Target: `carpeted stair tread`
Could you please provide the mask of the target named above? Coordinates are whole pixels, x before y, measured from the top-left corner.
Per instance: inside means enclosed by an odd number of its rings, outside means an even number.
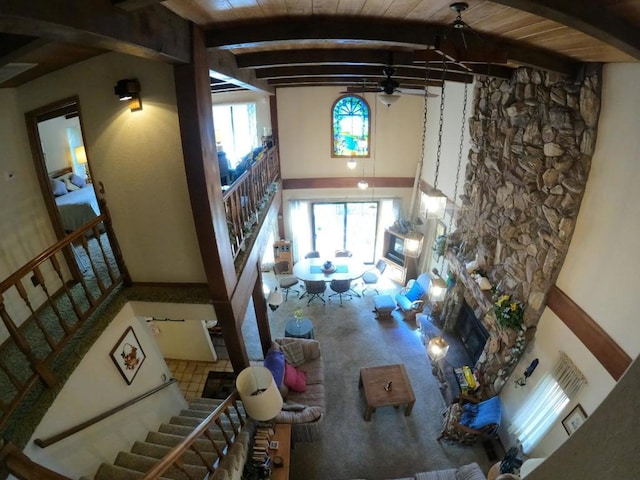
[[[138,480],[144,478],[145,473],[133,470],[120,466],[103,463],[100,466],[93,480]],[[159,480],[170,480],[166,477],[160,477]]]
[[[145,440],[146,443],[155,444],[161,446],[172,448],[179,444],[184,438],[184,436],[158,432],[149,432]],[[205,452],[215,452],[214,447],[208,439],[200,439],[193,443],[195,444],[200,451]]]
[[[192,428],[192,429],[198,426],[202,422],[201,418],[190,417],[180,416],[173,416],[170,420],[170,424],[182,426],[188,426]],[[228,418],[224,415],[219,417],[222,425],[226,427],[231,425]],[[239,425],[239,421],[235,420],[234,422],[238,428]],[[215,431],[215,427],[211,429]]]
[[[136,441],[131,449],[131,453],[141,455],[158,459],[162,458],[172,451],[172,447],[165,446],[138,441]],[[202,461],[198,455],[192,450],[186,450],[181,458],[184,463],[194,465],[201,465]],[[217,455],[209,452],[201,452],[202,455],[205,461],[212,465],[218,459]]]
[[[212,412],[212,410],[196,410],[189,408],[191,409],[183,410],[179,413],[178,417],[193,418],[197,419],[201,421],[208,417]],[[239,424],[238,415],[234,411],[230,411],[230,417],[233,419],[234,423]],[[224,414],[220,417],[222,421],[228,421],[228,417]]]
[[[166,433],[174,435],[179,435],[185,437],[193,431],[193,427],[188,426],[184,425],[166,424],[161,424],[158,430],[161,433]],[[210,432],[214,438],[219,440],[224,441],[224,438],[219,430],[217,429],[210,429]]]
[[[121,451],[117,456],[114,465],[122,466],[131,470],[136,470],[140,472],[146,472],[152,468],[158,461],[158,459]],[[193,479],[204,479],[208,472],[207,468],[203,466],[185,465],[182,467]],[[176,480],[185,480],[185,474],[176,468],[172,467],[163,474],[164,478]]]

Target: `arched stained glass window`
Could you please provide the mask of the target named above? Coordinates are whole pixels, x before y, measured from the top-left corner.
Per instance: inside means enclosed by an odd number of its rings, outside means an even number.
[[[362,98],[357,96],[349,95],[337,99],[333,106],[332,115],[332,157],[369,157],[370,153],[370,109],[366,101]]]

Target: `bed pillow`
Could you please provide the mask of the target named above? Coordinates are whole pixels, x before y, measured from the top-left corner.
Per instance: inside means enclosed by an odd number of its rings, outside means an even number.
[[[60,196],[64,195],[68,193],[68,191],[64,182],[60,180],[52,179],[51,180],[51,185],[54,196]]]
[[[69,192],[75,191],[80,189],[79,187],[72,183],[70,178],[72,174],[69,174],[58,178],[64,182],[66,187]]]
[[[273,350],[269,350],[267,354],[264,359],[263,366],[270,370],[273,376],[275,382],[279,389],[283,382],[285,371],[285,359],[284,355],[281,351]]]
[[[76,174],[73,174],[70,179],[70,183],[79,188],[82,188],[86,186],[86,179]]]
[[[285,364],[284,384],[292,391],[300,393],[304,393],[306,390],[306,374],[304,371],[297,369],[288,363]]]

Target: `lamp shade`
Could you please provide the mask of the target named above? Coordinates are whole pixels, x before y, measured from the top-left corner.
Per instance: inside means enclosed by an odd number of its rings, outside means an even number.
[[[433,337],[429,342],[427,348],[427,352],[431,360],[437,361],[445,357],[447,352],[448,352],[449,346],[445,339],[442,337]]]
[[[283,400],[270,370],[262,366],[252,366],[244,369],[238,376],[236,380],[236,387],[244,406],[245,410],[250,417],[259,421],[265,421],[273,419],[281,410],[283,404]]]
[[[272,311],[275,311],[283,302],[283,298],[282,293],[278,290],[277,286],[275,289],[270,292],[267,301],[268,306],[270,307]]]
[[[388,107],[396,102],[400,97],[399,95],[395,95],[391,94],[382,93],[378,95],[378,97],[381,103]]]

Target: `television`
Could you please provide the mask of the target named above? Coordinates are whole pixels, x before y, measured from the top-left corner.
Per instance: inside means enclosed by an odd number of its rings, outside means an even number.
[[[387,251],[385,253],[386,258],[395,262],[403,266],[405,262],[405,239],[391,234],[389,240]]]

